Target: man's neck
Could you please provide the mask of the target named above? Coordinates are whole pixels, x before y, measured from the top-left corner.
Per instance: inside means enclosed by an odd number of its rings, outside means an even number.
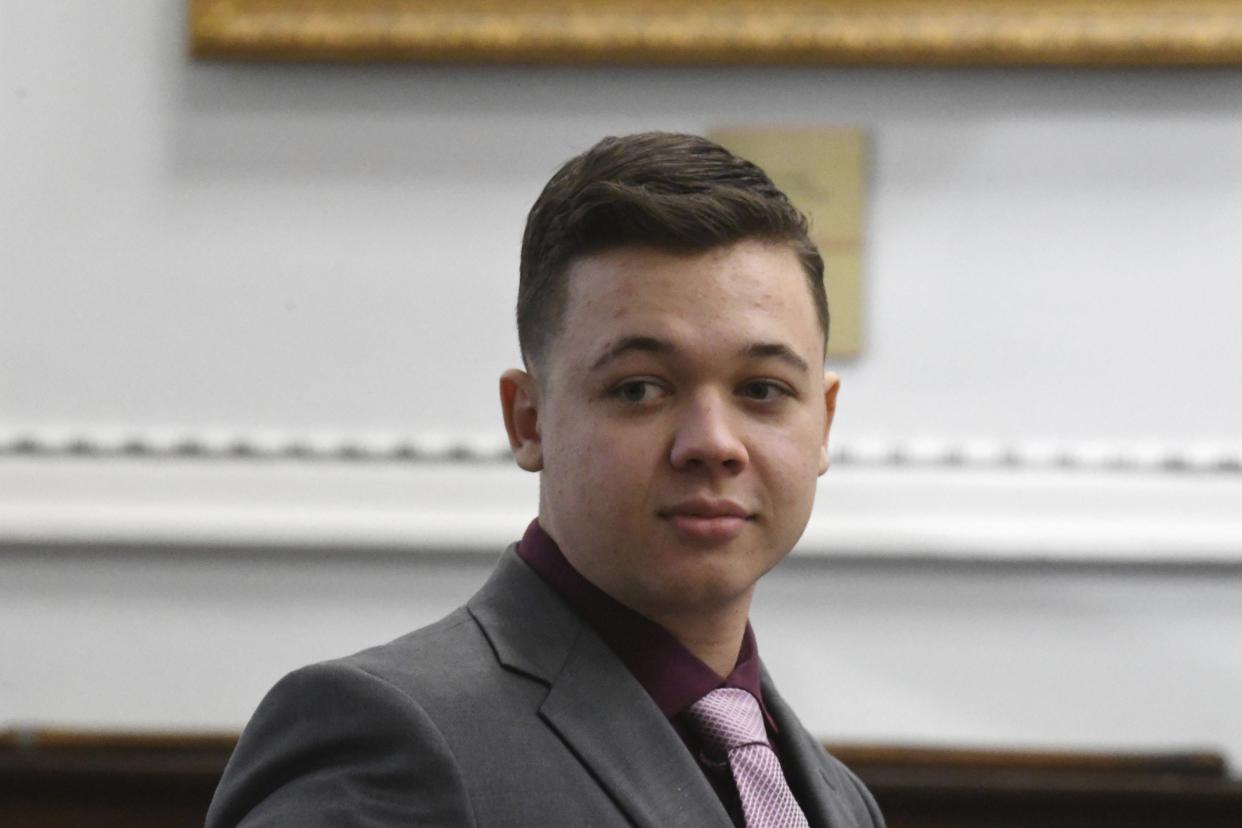
[[[753,584],[742,593],[725,600],[704,604],[671,606],[667,603],[652,603],[611,585],[607,570],[600,571],[599,561],[592,557],[576,554],[572,546],[562,545],[558,539],[554,521],[541,509],[538,519],[540,530],[555,543],[560,554],[576,573],[616,601],[664,628],[686,649],[722,678],[727,677],[735,667],[747,629],[748,615],[754,588]]]
[[[634,608],[666,629],[688,650],[703,662],[722,678],[728,676],[735,667],[746,630],[751,595],[749,593],[729,606],[717,609],[672,615]]]

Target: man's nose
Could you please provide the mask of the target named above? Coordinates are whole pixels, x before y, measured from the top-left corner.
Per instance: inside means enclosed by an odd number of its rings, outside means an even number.
[[[727,400],[712,392],[704,392],[694,396],[679,414],[670,452],[670,461],[675,468],[682,469],[704,468],[713,471],[739,472],[748,462],[748,453],[740,432],[735,412],[731,410]]]

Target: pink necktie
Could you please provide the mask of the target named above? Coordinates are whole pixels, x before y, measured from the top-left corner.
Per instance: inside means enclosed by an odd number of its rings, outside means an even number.
[[[755,698],[747,691],[731,688],[720,688],[709,693],[690,707],[688,711],[696,732],[706,746],[726,755],[739,795],[747,828],[808,828],[808,822],[786,782],[778,759],[768,742],[762,714]]]

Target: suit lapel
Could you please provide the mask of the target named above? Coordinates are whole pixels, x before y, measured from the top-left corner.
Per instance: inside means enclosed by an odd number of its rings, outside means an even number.
[[[509,547],[488,583],[470,601],[467,607],[485,633],[502,665],[547,684],[550,688],[538,712],[605,789],[632,822],[646,828],[701,828],[732,823],[701,770],[662,713],[617,657]]]
[[[765,705],[775,721],[778,729],[776,742],[788,783],[803,807],[811,828],[854,828],[856,821],[841,807],[842,797],[823,770],[822,748],[808,733],[775,688],[765,668],[762,673],[762,689]]]
[[[610,650],[590,630],[584,630],[541,708],[541,715],[561,736],[636,824],[656,828],[727,826],[732,823],[698,765],[656,705]]]

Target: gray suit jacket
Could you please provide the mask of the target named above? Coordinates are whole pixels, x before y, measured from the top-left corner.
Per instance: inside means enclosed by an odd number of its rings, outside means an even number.
[[[731,826],[730,820],[702,771],[657,706],[608,647],[509,548],[488,583],[463,607],[431,626],[353,656],[306,667],[283,678],[260,703],[227,766],[208,813],[207,828],[278,826],[637,826],[652,828]],[[778,745],[792,787],[817,828],[883,828],[875,802],[857,778],[809,736],[764,673],[764,699],[780,730]]]

